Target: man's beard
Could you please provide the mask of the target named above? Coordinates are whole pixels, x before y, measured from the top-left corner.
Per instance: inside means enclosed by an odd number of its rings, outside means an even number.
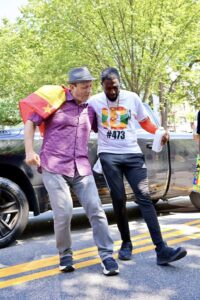
[[[118,96],[117,94],[115,98],[109,98],[106,94],[107,99],[112,102],[115,102],[118,98],[119,94]]]

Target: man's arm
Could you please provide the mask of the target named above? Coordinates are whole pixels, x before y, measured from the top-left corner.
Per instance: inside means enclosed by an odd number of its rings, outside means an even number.
[[[156,134],[155,133],[158,128],[153,122],[152,123],[149,117],[146,118],[138,123],[140,124],[140,125],[143,129],[152,134]]]
[[[155,134],[155,133],[158,128],[150,119],[149,117],[139,122],[140,126],[145,130],[150,133]],[[169,135],[166,131],[162,137],[161,144],[164,145],[166,144],[169,139]]]
[[[141,127],[148,132],[152,134],[155,134],[158,127],[153,123],[149,117],[143,104],[139,96],[138,95],[134,95],[134,98],[136,102],[137,114],[136,118],[138,121]],[[161,145],[165,145],[169,139],[169,135],[166,130],[162,137],[161,141]]]
[[[93,130],[96,134],[98,131],[97,116],[95,111],[91,104],[89,103],[88,108],[89,117],[90,119],[92,132]]]
[[[30,165],[34,165],[38,167],[40,166],[40,159],[39,155],[35,152],[33,147],[35,130],[36,126],[35,125],[31,120],[27,120],[26,125],[25,123],[24,135],[25,149],[26,157],[25,159],[26,163]]]

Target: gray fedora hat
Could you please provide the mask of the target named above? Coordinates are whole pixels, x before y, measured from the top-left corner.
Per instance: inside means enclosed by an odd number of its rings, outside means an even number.
[[[93,78],[87,67],[78,67],[80,68],[75,68],[70,70],[68,74],[68,83],[75,83],[87,81],[91,81],[95,80],[94,76]]]

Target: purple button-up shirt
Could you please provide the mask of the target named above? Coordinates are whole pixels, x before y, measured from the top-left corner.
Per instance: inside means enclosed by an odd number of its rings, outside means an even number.
[[[64,175],[71,177],[74,177],[76,170],[77,170],[80,176],[83,176],[92,174],[91,166],[88,157],[88,142],[91,129],[96,130],[96,117],[92,108],[85,103],[79,105],[70,97],[57,111],[45,120],[42,119],[38,114],[34,113],[28,118],[37,125],[40,125],[44,120],[45,124],[45,130],[43,143],[40,154],[41,162],[41,167],[51,172]]]

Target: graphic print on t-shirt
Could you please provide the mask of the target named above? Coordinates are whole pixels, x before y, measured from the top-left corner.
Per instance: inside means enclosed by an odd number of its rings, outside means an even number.
[[[115,130],[123,130],[127,128],[128,121],[129,117],[129,111],[125,108],[121,106],[117,107],[110,107],[109,110],[106,106],[106,108],[102,108],[102,126],[105,128]]]

